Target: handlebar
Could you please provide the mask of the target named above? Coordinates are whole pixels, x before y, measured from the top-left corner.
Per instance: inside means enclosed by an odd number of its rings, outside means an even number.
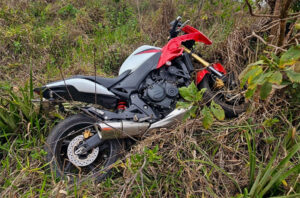
[[[181,23],[181,19],[182,19],[179,15],[175,20],[170,23],[170,24],[172,27],[170,31],[170,36],[169,40],[170,39],[177,37],[179,33],[182,29],[190,20],[188,20],[183,23]]]
[[[171,22],[172,27],[170,31],[170,39],[177,37],[178,33],[180,33],[176,30],[179,24],[180,27],[181,25],[180,20],[181,22],[181,18],[179,15],[175,20]]]

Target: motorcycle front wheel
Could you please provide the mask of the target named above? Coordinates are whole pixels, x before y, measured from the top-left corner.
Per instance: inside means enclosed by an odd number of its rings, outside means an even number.
[[[232,76],[228,77],[227,81],[224,86],[220,88],[216,87],[215,81],[214,77],[210,74],[207,74],[198,85],[198,89],[206,88],[206,90],[204,94],[204,102],[210,103],[212,99],[215,103],[216,103],[220,105],[224,110],[226,117],[229,118],[237,117],[240,114],[246,111],[248,105],[247,105],[243,92],[245,90],[239,89],[239,85],[236,81]]]
[[[83,114],[77,114],[67,118],[54,127],[47,139],[45,146],[45,149],[47,153],[46,159],[50,165],[51,171],[55,173],[57,178],[69,178],[72,182],[87,178],[90,178],[96,182],[100,182],[110,175],[112,168],[112,164],[118,160],[122,149],[122,143],[118,140],[107,140],[97,147],[84,154],[78,155],[75,154],[75,150],[80,146],[84,139],[84,133],[88,133],[88,136],[97,135],[96,131],[94,127],[95,119]]]

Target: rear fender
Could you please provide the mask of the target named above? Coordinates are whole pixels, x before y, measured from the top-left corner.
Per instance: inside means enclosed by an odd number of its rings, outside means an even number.
[[[202,81],[206,74],[211,73],[206,69],[199,71],[196,76],[196,85],[197,85]],[[220,72],[224,74],[226,74],[226,71],[224,67],[219,63],[216,63],[212,65],[213,68]]]

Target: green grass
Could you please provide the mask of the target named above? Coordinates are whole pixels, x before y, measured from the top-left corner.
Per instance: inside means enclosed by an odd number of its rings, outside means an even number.
[[[61,117],[53,112],[41,111],[39,107],[30,103],[33,96],[32,88],[53,80],[61,79],[61,71],[64,76],[79,74],[92,75],[96,66],[97,75],[112,76],[116,74],[120,65],[131,52],[139,46],[145,44],[163,46],[167,41],[168,31],[168,23],[178,15],[191,20],[191,24],[209,36],[214,43],[211,47],[200,45],[196,48],[210,61],[227,60],[227,55],[222,55],[227,39],[237,27],[246,29],[253,21],[247,17],[239,3],[230,0],[216,1],[205,1],[201,6],[199,1],[183,0],[176,1],[176,5],[166,1],[91,0],[84,2],[80,0],[54,1],[50,4],[45,1],[12,1],[5,0],[0,2],[0,79],[0,197],[53,197],[62,196],[66,193],[70,197],[110,197],[114,196],[139,197],[231,197],[296,196],[300,193],[299,178],[299,116],[295,109],[299,108],[299,101],[288,101],[290,106],[279,103],[276,97],[272,99],[274,106],[263,104],[254,111],[233,120],[215,121],[210,129],[203,129],[201,122],[202,118],[187,121],[175,129],[154,132],[136,144],[115,166],[114,175],[97,186],[91,181],[86,181],[80,184],[69,184],[56,178],[55,174],[50,172],[45,157],[44,144],[50,130]]]

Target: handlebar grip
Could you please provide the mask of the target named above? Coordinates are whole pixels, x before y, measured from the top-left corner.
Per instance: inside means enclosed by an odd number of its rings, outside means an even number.
[[[180,20],[181,20],[181,18],[179,15],[174,22],[173,25],[172,29],[170,31],[170,38],[172,38],[176,37],[178,33],[177,34],[176,29]]]
[[[181,18],[182,17],[178,16],[175,21],[174,25],[173,26],[173,31],[176,31],[176,29],[178,25],[179,21],[180,23]]]

